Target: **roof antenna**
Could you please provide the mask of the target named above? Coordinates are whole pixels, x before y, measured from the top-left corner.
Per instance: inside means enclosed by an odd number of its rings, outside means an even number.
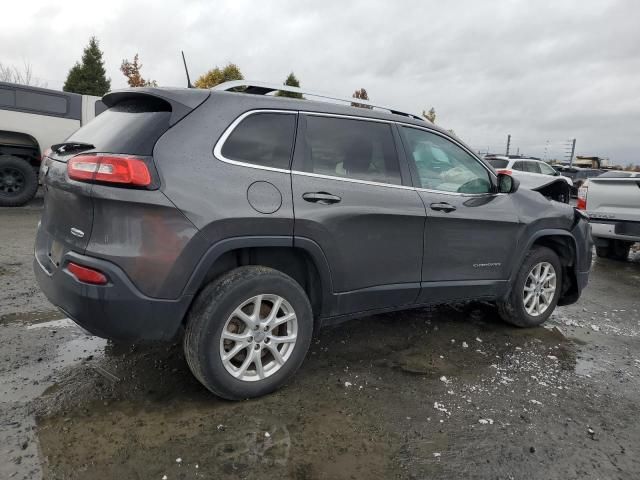
[[[181,51],[183,62],[187,79],[187,87],[190,88],[194,88],[192,84],[191,83],[189,74],[185,58],[184,52],[182,51]]]

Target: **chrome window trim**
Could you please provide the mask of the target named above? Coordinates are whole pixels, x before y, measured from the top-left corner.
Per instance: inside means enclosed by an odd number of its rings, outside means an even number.
[[[297,115],[298,111],[292,110],[264,109],[246,111],[235,119],[226,129],[216,143],[213,150],[214,157],[223,162],[234,165],[247,167],[255,169],[285,173],[291,173],[291,169],[284,169],[259,165],[249,162],[230,159],[226,157],[222,154],[222,149],[227,139],[241,122],[250,115],[262,113],[273,113]]]
[[[338,114],[319,112],[305,111],[301,111],[298,113],[310,116],[315,116],[330,117],[346,119],[373,122],[391,124],[397,123],[397,122],[389,120],[357,116],[354,115]]]
[[[337,180],[351,183],[355,183],[376,186],[400,189],[407,190],[416,190],[416,187],[402,185],[371,181],[351,178],[345,177],[341,177],[302,171],[293,170],[290,172],[294,175],[312,177],[317,178],[321,178],[331,180]]]
[[[440,136],[447,139],[453,140],[435,130],[401,122],[364,117],[318,112],[275,109],[258,109],[245,112],[235,119],[223,133],[214,146],[213,154],[219,160],[228,164],[262,170],[330,180],[336,180],[344,182],[414,191],[466,197],[478,197],[490,195],[505,195],[498,193],[491,192],[474,194],[470,193],[451,192],[418,187],[394,184],[321,174],[296,170],[262,166],[246,162],[229,159],[223,156],[221,152],[225,142],[239,123],[252,114],[265,113],[302,114],[309,115],[351,119],[401,125],[417,128]],[[454,142],[466,151],[470,152],[464,146]],[[492,174],[483,164],[479,162],[488,172]],[[473,158],[478,158],[471,152]]]

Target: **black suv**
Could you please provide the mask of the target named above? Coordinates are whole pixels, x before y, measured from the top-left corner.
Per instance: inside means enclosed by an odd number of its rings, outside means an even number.
[[[109,109],[50,151],[41,171],[46,203],[36,240],[34,268],[39,285],[50,300],[76,322],[98,336],[119,340],[172,339],[184,328],[184,351],[193,374],[213,393],[232,400],[266,394],[283,384],[301,365],[315,329],[327,323],[370,314],[470,299],[495,302],[501,318],[522,328],[542,324],[557,306],[575,302],[586,284],[591,261],[591,241],[588,221],[570,206],[545,199],[540,193],[522,189],[509,175],[498,175],[455,136],[412,115],[358,101],[361,108],[267,95],[284,87],[234,81],[211,90],[144,88],[111,92],[102,99]]]

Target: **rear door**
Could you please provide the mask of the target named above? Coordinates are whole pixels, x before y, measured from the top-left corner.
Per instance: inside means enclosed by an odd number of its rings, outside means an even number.
[[[400,140],[394,126],[389,122],[313,114],[301,114],[300,118],[293,169],[292,186],[295,218],[294,243],[303,238],[312,240],[320,246],[329,264],[335,297],[333,315],[413,303],[419,291],[422,260],[422,237],[425,218],[425,209],[419,195],[409,184],[409,173],[405,164],[399,157]]]
[[[506,285],[515,251],[517,234],[521,227],[517,214],[508,195],[492,193],[492,183],[488,169],[465,149],[437,133],[425,129],[400,126],[408,161],[413,170],[416,185],[426,207],[427,217],[424,233],[424,248],[420,302],[444,301],[475,296],[491,295]],[[432,168],[435,163],[439,169]]]

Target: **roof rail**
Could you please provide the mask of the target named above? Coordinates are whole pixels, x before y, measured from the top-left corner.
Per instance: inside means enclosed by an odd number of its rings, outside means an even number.
[[[277,91],[283,91],[301,94],[324,99],[327,99],[367,106],[373,108],[383,109],[388,111],[393,114],[409,117],[415,119],[424,121],[422,117],[409,113],[403,112],[392,107],[381,105],[365,100],[355,98],[339,97],[326,93],[309,91],[301,88],[256,81],[238,80],[221,83],[210,90],[219,91],[232,91],[237,90],[243,93],[261,95],[265,95]]]

